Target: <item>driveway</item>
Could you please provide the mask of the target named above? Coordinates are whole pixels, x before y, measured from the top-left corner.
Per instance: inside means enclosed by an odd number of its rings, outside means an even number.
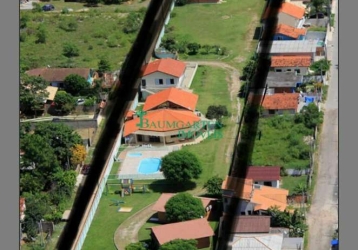
[[[324,110],[324,122],[320,138],[319,153],[319,164],[315,189],[312,202],[308,216],[309,233],[308,250],[326,250],[330,249],[330,243],[334,230],[337,226],[338,220],[338,71],[335,66],[338,62],[338,20],[337,1],[334,1],[332,8],[335,14],[335,26],[334,33],[328,37],[331,41],[328,41],[328,59],[332,59],[331,75],[329,81],[328,97],[326,102],[323,106]]]
[[[40,2],[38,1],[29,1],[29,2],[22,4],[20,4],[20,10],[32,10],[33,8],[33,7],[32,3],[35,2]]]

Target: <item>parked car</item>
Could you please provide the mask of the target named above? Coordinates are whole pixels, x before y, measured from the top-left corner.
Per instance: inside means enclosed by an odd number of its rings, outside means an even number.
[[[82,105],[86,102],[85,101],[84,99],[78,99],[76,103],[78,104],[76,105]]]
[[[43,6],[42,9],[44,11],[51,11],[55,9],[55,7],[54,6],[50,4],[47,4]]]

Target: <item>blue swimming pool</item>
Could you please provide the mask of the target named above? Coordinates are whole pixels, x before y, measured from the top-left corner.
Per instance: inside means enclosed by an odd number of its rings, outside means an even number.
[[[140,152],[130,152],[132,153],[128,153],[127,156],[130,157],[138,157],[142,156],[142,153]]]
[[[158,172],[160,169],[161,163],[161,159],[159,158],[148,158],[141,160],[140,164],[139,162],[138,172],[142,174],[149,174]]]

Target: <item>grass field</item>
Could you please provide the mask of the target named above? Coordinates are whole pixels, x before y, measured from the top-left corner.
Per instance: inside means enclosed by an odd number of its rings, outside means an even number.
[[[253,38],[255,29],[259,24],[259,18],[266,2],[262,0],[243,1],[237,0],[228,0],[220,4],[191,4],[181,7],[176,7],[173,12],[176,15],[170,19],[168,26],[174,27],[172,33],[177,37],[179,41],[195,42],[204,45],[218,45],[222,47],[226,47],[228,51],[229,56],[220,56],[213,54],[205,55],[199,54],[189,56],[180,54],[180,59],[223,59],[223,61],[237,65],[246,59],[249,54],[255,47],[257,43]]]
[[[114,244],[113,237],[116,230],[121,223],[135,213],[146,206],[152,203],[161,195],[157,193],[136,194],[138,193],[120,199],[119,195],[111,194],[107,196],[103,195],[101,199],[94,218],[86,238],[82,249],[85,250],[99,250],[97,249],[115,250],[116,248]],[[125,202],[124,206],[129,207],[133,207],[133,210],[129,213],[121,213],[117,212],[118,207],[111,205],[113,199],[119,199]]]
[[[252,165],[263,165],[282,166],[286,168],[300,169],[309,168],[309,154],[310,146],[304,143],[304,136],[312,135],[312,132],[306,128],[303,124],[296,124],[293,120],[292,116],[286,115],[288,116],[277,116],[269,118],[261,118],[259,122],[259,128],[262,132],[261,138],[256,138],[252,159]]]
[[[205,181],[215,174],[223,177],[228,173],[229,167],[229,163],[226,156],[229,145],[233,137],[232,130],[235,125],[235,123],[228,118],[224,118],[222,122],[226,125],[222,129],[223,138],[213,139],[215,138],[209,138],[196,145],[185,146],[186,149],[197,155],[203,165],[203,172],[199,180],[197,180],[197,188],[201,189]],[[232,107],[228,88],[228,84],[226,80],[227,74],[224,69],[206,66],[202,66],[198,68],[191,87],[194,93],[199,95],[197,107],[198,110],[205,114],[209,105],[225,105],[230,113],[236,112]],[[202,74],[205,70],[206,74]]]
[[[281,188],[289,190],[289,195],[292,195],[294,190],[298,185],[302,183],[302,184],[306,184],[307,182],[307,176],[285,176],[280,178],[282,183],[281,186],[280,184]]]
[[[131,5],[126,4],[116,5],[98,5],[101,7],[88,8],[88,12],[78,12],[74,11],[67,14],[61,14],[61,10],[66,7],[76,10],[84,8],[84,3],[73,3],[61,1],[50,1],[59,12],[33,13],[30,11],[21,11],[19,17],[28,16],[30,20],[27,24],[28,27],[23,31],[25,34],[25,41],[20,43],[20,62],[27,65],[31,68],[51,66],[52,67],[60,67],[69,63],[74,67],[84,67],[97,68],[97,64],[101,57],[107,57],[113,70],[118,69],[126,56],[135,38],[135,34],[126,34],[122,31],[125,18],[129,11],[134,11],[146,6],[147,3],[136,3],[136,1]],[[62,54],[63,44],[69,42],[78,47],[79,51],[79,56],[73,57],[71,62]],[[37,29],[40,25],[44,25],[46,32],[46,43],[36,43],[37,38],[36,35]],[[77,29],[74,31],[66,31],[60,28],[61,23],[67,23],[71,21],[77,24]]]

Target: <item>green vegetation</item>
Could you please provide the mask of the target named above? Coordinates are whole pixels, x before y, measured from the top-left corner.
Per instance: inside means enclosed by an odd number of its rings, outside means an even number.
[[[128,14],[131,13],[143,15],[145,9],[140,10],[149,3],[134,3],[130,5],[125,4],[115,5],[100,5],[95,8],[89,8],[85,11],[77,12],[81,9],[84,9],[84,3],[68,2],[60,1],[51,1],[57,11],[66,8],[75,10],[73,12],[63,13],[56,11],[50,12],[40,12],[20,11],[21,24],[20,62],[22,70],[33,68],[50,66],[53,67],[84,67],[95,68],[101,58],[105,56],[108,60],[111,68],[115,69],[119,68],[128,52],[130,47],[136,36],[137,30],[127,35],[122,29],[126,28],[126,22]],[[64,50],[61,49],[65,46]]]
[[[197,246],[197,241],[195,240],[188,240],[176,239],[178,240],[173,240],[162,245],[159,249],[160,250],[183,250],[181,249],[190,250],[195,250],[197,249],[196,244]]]
[[[170,153],[162,158],[161,169],[166,179],[175,183],[179,185],[184,184],[194,179],[198,179],[202,171],[202,166],[200,162],[197,158],[196,155],[186,150],[180,150],[178,151],[174,151]]]
[[[200,199],[195,197],[188,193],[180,193],[172,197],[171,197],[165,205],[166,217],[168,221],[172,223],[186,221],[200,218],[205,215],[205,210],[202,203]]]
[[[304,169],[309,167],[309,162],[310,146],[304,142],[304,136],[313,136],[313,130],[307,128],[302,122],[298,123],[295,122],[295,116],[289,115],[285,115],[281,116],[276,116],[268,118],[262,118],[259,122],[259,131],[261,131],[261,138],[257,137],[252,157],[252,165],[263,165],[282,166],[285,168]]]
[[[171,27],[164,37],[164,42],[168,37],[175,41],[175,47],[178,51],[181,59],[222,59],[227,62],[237,65],[244,61],[253,49],[257,42],[253,40],[255,28],[259,25],[258,21],[265,4],[265,2],[260,0],[254,0],[252,1],[228,1],[220,5],[212,4],[191,4],[175,8],[172,14],[168,27]],[[189,43],[201,45],[198,53],[190,53],[190,49],[187,47]],[[198,46],[190,46],[196,49]]]
[[[159,198],[160,194],[158,193],[147,193],[143,194],[137,193],[127,197],[120,198],[118,194],[103,195],[100,201],[94,218],[88,233],[82,249],[85,250],[96,250],[98,249],[115,250],[116,248],[113,241],[113,237],[115,232],[119,225],[131,216],[143,208],[150,204],[154,202]],[[118,207],[112,206],[113,202],[113,199],[117,200],[119,199],[125,202],[125,207],[133,207],[133,210],[129,213],[121,213],[117,212]]]
[[[285,176],[281,177],[281,182],[283,183],[279,186],[281,186],[281,188],[289,190],[289,195],[295,194],[296,190],[298,186],[303,184],[306,185],[308,176],[305,175],[303,176]]]
[[[335,18],[335,14],[331,14],[330,19],[330,26],[333,27],[334,27]]]
[[[208,193],[209,194],[217,196],[221,194],[222,190],[221,189],[222,184],[224,180],[224,179],[216,175],[216,176],[211,177],[206,183],[205,182],[204,189],[205,187]]]

